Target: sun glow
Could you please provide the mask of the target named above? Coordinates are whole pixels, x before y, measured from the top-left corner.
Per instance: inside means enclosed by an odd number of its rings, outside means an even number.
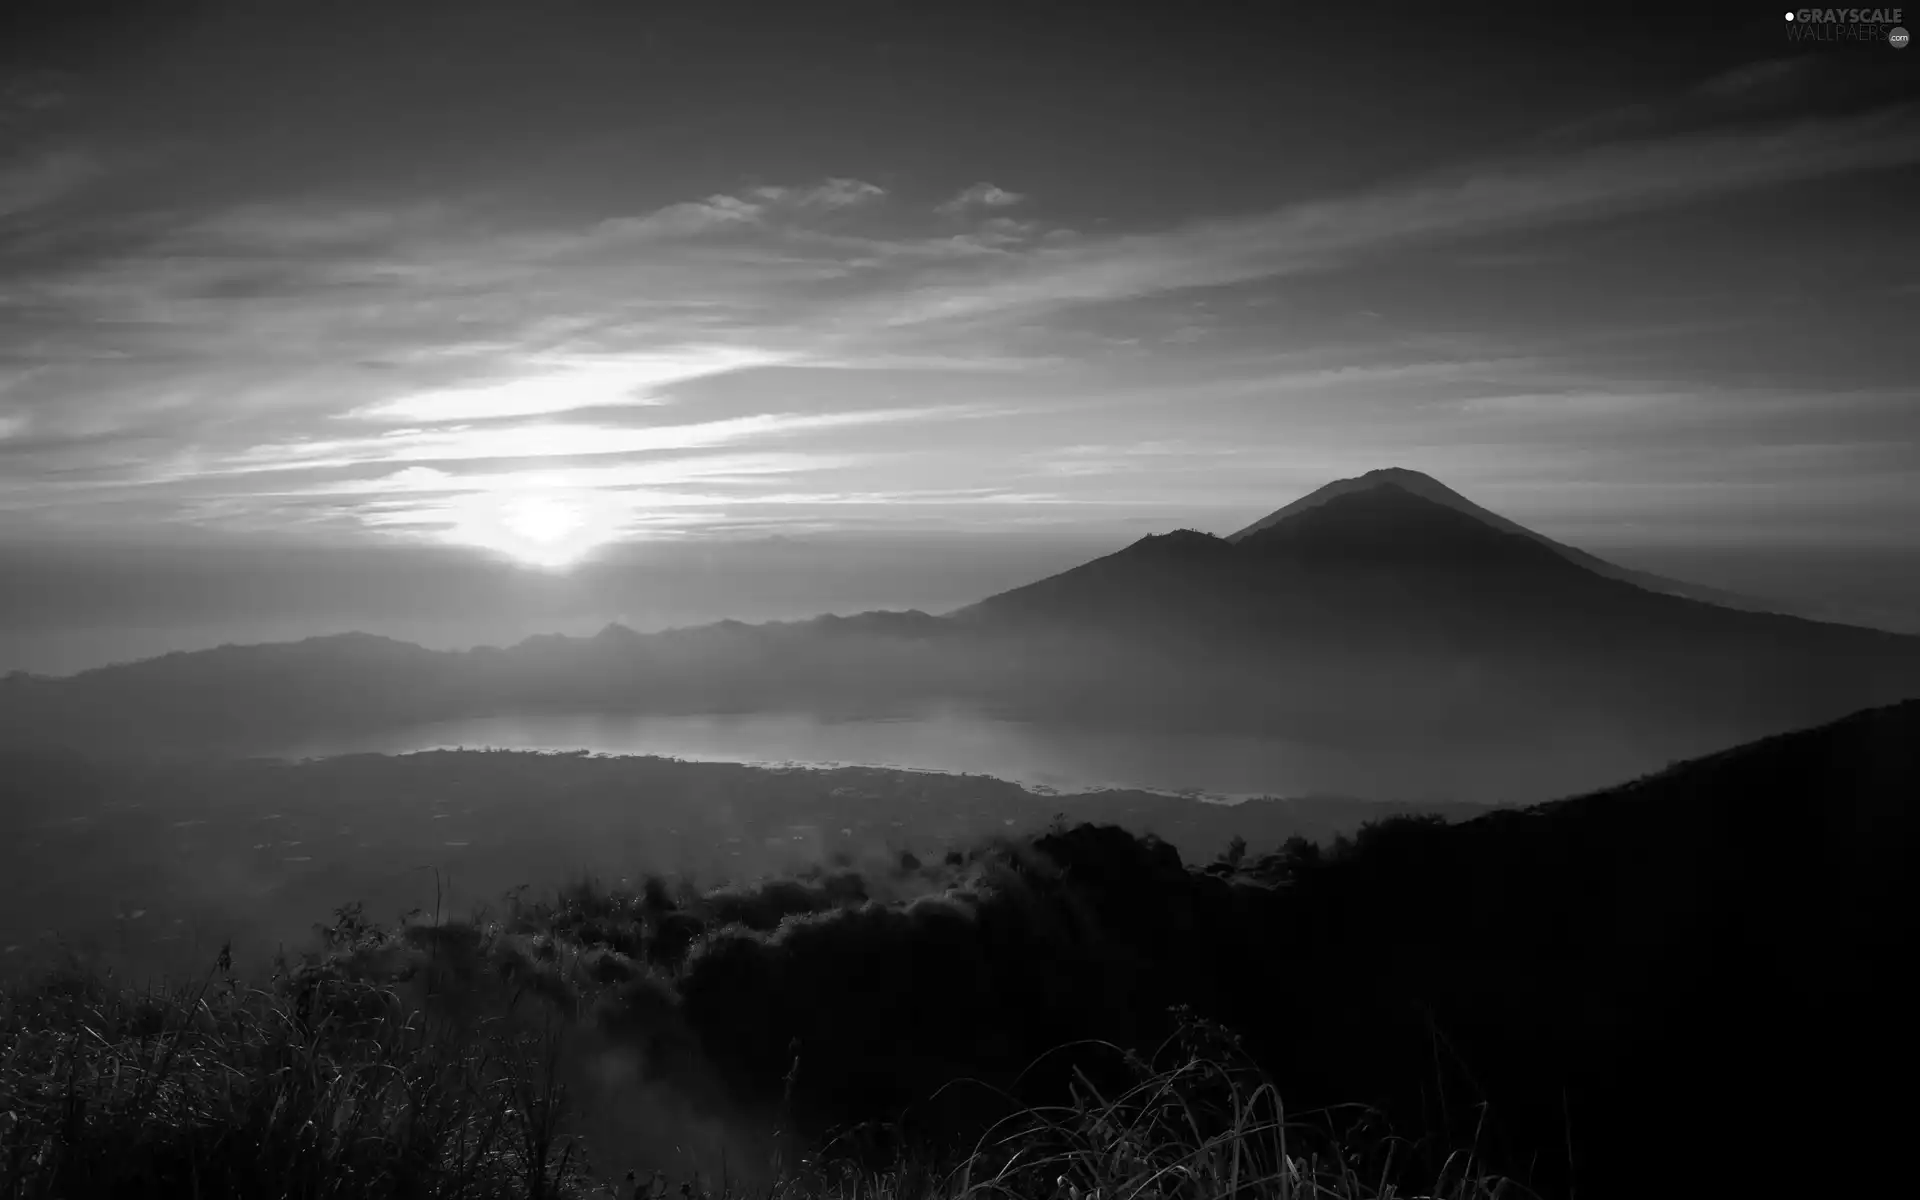
[[[630,514],[616,496],[588,491],[564,492],[529,488],[480,493],[459,499],[446,539],[461,544],[477,546],[506,556],[523,565],[550,570],[564,570],[578,564],[594,550],[618,538],[624,532]]]

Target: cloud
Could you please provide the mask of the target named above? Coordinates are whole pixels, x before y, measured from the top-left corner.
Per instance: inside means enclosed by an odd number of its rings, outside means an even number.
[[[57,256],[4,262],[11,277],[0,325],[20,374],[5,403],[8,509],[117,511],[145,496],[153,519],[265,522],[284,516],[261,481],[277,470],[313,476],[386,464],[585,457],[605,460],[964,415],[964,405],[902,407],[895,382],[873,372],[1019,372],[1034,358],[956,352],[950,340],[930,348],[844,337],[832,325],[837,306],[804,290],[845,275],[847,247],[828,235],[809,241],[811,218],[870,205],[883,191],[858,179],[831,178],[820,184],[716,196],[579,227],[504,227],[481,206],[450,201],[375,207],[309,195],[293,202],[260,201],[183,214],[138,214]],[[770,414],[739,386],[698,393],[701,410],[681,425],[634,427],[612,420],[569,425],[539,420],[571,412],[661,406],[684,384],[771,365],[819,369],[817,378],[787,377],[800,402]],[[404,426],[384,435],[338,437],[340,419]],[[866,374],[830,395],[831,371]],[[347,512],[378,489],[349,491]],[[588,486],[624,487],[610,475]]]
[[[1877,102],[1892,102],[1912,89],[1895,64],[1865,60],[1846,62],[1814,54],[1755,60],[1714,74],[1678,92],[1601,111],[1549,130],[1540,140],[1543,146],[1563,146],[1704,130],[1769,117],[1784,119],[1819,111],[1860,111]]]
[[[1906,109],[1547,148],[1245,214],[1109,233],[1094,211],[1080,233],[1013,216],[1019,195],[984,182],[930,211],[881,208],[885,189],[847,176],[749,187],[557,225],[479,198],[377,206],[314,195],[84,225],[66,209],[44,245],[0,244],[0,340],[27,375],[0,403],[7,497],[41,504],[91,494],[172,516],[275,519],[280,511],[397,514],[426,499],[504,488],[647,489],[679,496],[925,496],[1032,475],[1039,462],[1076,504],[1103,501],[1150,474],[1149,496],[1229,486],[1204,475],[1237,473],[1249,495],[1272,486],[1247,457],[1148,451],[1172,401],[1193,415],[1193,437],[1309,460],[1311,472],[1471,430],[1490,446],[1616,433],[1608,414],[1641,405],[1661,429],[1735,419],[1697,403],[1657,406],[1607,378],[1555,377],[1516,348],[1405,347],[1399,333],[1471,323],[1471,312],[1420,312],[1420,297],[1340,295],[1341,322],[1325,326],[1307,289],[1273,288],[1270,308],[1115,305],[1181,291],[1362,267],[1397,249],[1454,241],[1512,255],[1501,235],[1920,159],[1920,125]],[[816,489],[776,482],[805,462],[725,473],[661,465],[658,457],[732,448],[736,460],[778,439],[828,431],[851,476]],[[1760,64],[1700,87],[1701,103],[1747,114],[1793,89],[1795,69]],[[1006,421],[939,430],[938,455],[856,454],[919,423],[991,411]],[[85,172],[41,163],[53,184],[0,175],[33,205],[55,203]],[[1086,439],[1083,417],[1048,417],[1049,405],[1099,412],[1102,446],[1047,450]],[[1263,363],[1235,353],[1255,344],[1335,351]],[[1127,336],[1153,347],[1119,365],[1104,338]],[[1622,351],[1554,344],[1561,361]],[[1382,311],[1353,344],[1352,311]],[[1204,348],[1168,345],[1206,332]]]
[[[1047,230],[1035,222],[998,217],[986,219],[965,232],[916,237],[885,238],[799,228],[783,229],[782,236],[791,245],[824,255],[823,264],[831,264],[825,277],[840,278],[863,275],[879,283],[887,280],[890,272],[911,271],[948,264],[976,264],[986,259],[1014,257],[1018,250],[1061,240],[1061,231]]]
[[[733,229],[758,222],[767,210],[767,203],[717,193],[699,201],[676,203],[637,217],[609,218],[595,227],[596,241],[622,241],[696,236],[718,230]]]
[[[516,468],[511,470],[452,471],[420,465],[373,477],[347,478],[282,489],[256,489],[254,494],[288,496],[400,495],[521,490],[581,490],[654,488],[696,483],[711,486],[748,482],[757,484],[772,477],[853,467],[867,461],[867,456],[839,453],[783,452],[769,453],[700,455],[586,466]]]
[[[860,206],[882,199],[887,194],[884,188],[861,180],[849,178],[829,178],[821,183],[805,187],[783,186],[766,186],[753,189],[750,194],[756,199],[770,205],[800,209],[829,210]]]
[[[868,205],[886,196],[884,188],[853,178],[830,178],[812,185],[766,185],[750,188],[743,195],[713,194],[702,200],[672,204],[642,216],[614,218],[601,222],[594,231],[597,242],[684,238],[748,229],[774,218],[792,218]]]
[[[1035,454],[1036,472],[1041,475],[1059,477],[1088,477],[1217,466],[1218,460],[1259,452],[1257,448],[1244,445],[1218,445],[1186,440],[1147,440],[1125,444],[1074,444]]]
[[[1767,59],[1742,65],[1709,78],[1695,87],[1690,95],[1726,109],[1735,109],[1797,98],[1804,94],[1822,68],[1820,60],[1810,56]]]
[[[1247,372],[1214,385],[1210,394],[1221,395],[1248,392],[1279,394],[1391,383],[1439,384],[1444,382],[1510,380],[1518,376],[1530,376],[1541,360],[1529,357],[1517,356],[1502,358],[1456,359],[1378,363],[1351,363],[1326,367]]]
[[[7,73],[0,77],[0,128],[29,122],[39,115],[51,112],[66,105],[71,98],[74,78],[70,73],[56,70],[37,69]]]
[[[1707,197],[1851,171],[1886,169],[1920,160],[1920,106],[1908,105],[1848,118],[1806,120],[1761,130],[1690,135],[1605,146],[1581,152],[1483,164],[1344,197],[1305,202],[1258,215],[1198,222],[1161,232],[1119,236],[1038,250],[973,277],[931,278],[874,316],[891,327],[990,315],[1019,318],[1039,307],[1103,302],[1329,269],[1399,245],[1479,236],[1699,201]]]
[[[974,210],[1003,208],[1020,203],[1026,196],[999,187],[992,183],[983,181],[971,185],[937,207],[935,211],[944,215],[957,216]]]
[[[1460,402],[1459,407],[1464,412],[1579,419],[1628,417],[1643,419],[1658,413],[1685,411],[1697,398],[1695,393],[1622,390],[1573,390],[1565,391],[1478,396]]]
[[[758,437],[773,437],[812,431],[992,415],[985,406],[944,406],[817,413],[761,414],[666,426],[618,426],[556,423],[431,430],[397,430],[379,437],[285,442],[253,446],[228,458],[227,469],[237,471],[331,468],[367,463],[594,456],[714,447]]]
[[[744,347],[690,346],[659,352],[605,356],[599,359],[546,361],[536,357],[526,361],[531,372],[512,379],[478,386],[415,393],[354,409],[347,415],[364,419],[436,422],[554,414],[583,408],[656,405],[668,401],[660,389],[693,379],[792,361],[793,355]]]
[[[878,352],[859,354],[837,354],[830,352],[808,356],[794,365],[815,369],[864,371],[924,371],[978,373],[1027,373],[1044,371],[1068,365],[1071,360],[1055,355],[944,354],[901,352]]]
[[[804,506],[887,506],[901,504],[936,505],[1009,505],[1122,504],[1155,503],[1136,499],[1092,500],[1062,496],[1053,493],[1013,492],[980,488],[976,489],[928,489],[858,492],[780,493],[743,497],[733,503],[749,505]]]
[[[0,164],[0,219],[48,206],[74,193],[103,173],[102,164],[91,154],[76,150],[62,150],[39,155],[25,162],[11,165]]]
[[[379,253],[403,238],[437,233],[455,214],[444,204],[430,203],[378,208],[253,203],[224,209],[187,222],[172,234],[183,250],[196,249],[212,255],[246,250],[257,254],[284,254],[287,250],[352,252],[357,249]]]

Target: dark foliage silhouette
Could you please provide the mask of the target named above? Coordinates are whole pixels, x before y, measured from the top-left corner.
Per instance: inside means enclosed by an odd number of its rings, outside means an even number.
[[[1732,751],[1608,792],[1458,823],[1406,817],[1373,824],[1321,854],[1298,841],[1223,878],[1186,866],[1171,846],[1111,827],[1075,826],[979,855],[942,894],[888,907],[832,899],[824,878],[779,889],[792,915],[772,932],[725,929],[688,956],[677,986],[689,1025],[734,1092],[773,1104],[795,1038],[807,1054],[795,1102],[818,1125],[891,1115],[958,1074],[1009,1085],[1039,1049],[1081,1036],[1143,1046],[1168,1034],[1167,1009],[1181,1003],[1238,1030],[1295,1105],[1374,1104],[1400,1128],[1438,1133],[1447,1146],[1488,1139],[1556,1192],[1573,1176],[1591,1195],[1629,1186],[1648,1146],[1694,1146],[1700,1185],[1766,1178],[1778,1105],[1796,1108],[1796,1138],[1840,1137],[1861,1114],[1821,1109],[1821,1099],[1856,1075],[1849,1055],[1890,1051],[1898,1031],[1888,949],[1912,933],[1913,900],[1903,866],[1914,846],[1907,797],[1920,779],[1920,702]]]
[[[557,1180],[567,1167],[561,1100],[604,1121],[664,1094],[679,1115],[819,1146],[808,1171],[842,1156],[976,1154],[983,1129],[1076,1097],[1134,1095],[1139,1055],[1212,1024],[1237,1031],[1232,1050],[1263,1069],[1296,1116],[1331,1105],[1403,1140],[1368,1169],[1413,1187],[1457,1168],[1459,1148],[1550,1195],[1717,1194],[1777,1181],[1781,1155],[1816,1155],[1822,1191],[1858,1189],[1896,1143],[1893,1110],[1861,1102],[1862,1064],[1899,1062],[1913,1049],[1893,982],[1914,929],[1912,796],[1920,782],[1920,701],[1726,751],[1608,791],[1459,822],[1409,815],[1375,822],[1324,847],[1298,836],[1222,871],[1189,864],[1171,844],[1112,826],[1061,821],[1034,835],[979,841],[941,855],[822,865],[757,885],[709,889],[658,877],[624,890],[575,885],[544,901],[511,895],[500,915],[384,931],[349,904],[324,928],[321,951],[278,975],[297,1043],[253,1040],[243,1011],[192,1018],[201,1057],[230,1055],[237,1070],[324,1051],[336,1072],[357,1029],[376,1047],[399,1028],[383,1017],[419,1005],[433,1037],[379,1052],[408,1054],[422,1084],[467,1077],[512,1092],[513,1140],[487,1152],[487,1178]],[[136,1038],[141,1012],[70,976],[7,1009],[6,1036],[55,1069],[84,1003]],[[81,1129],[37,1125],[53,1093],[16,1090],[9,1110],[29,1114],[14,1132],[94,1170]],[[200,1124],[151,1125],[127,1131],[154,1166],[210,1152]],[[465,1171],[446,1138],[476,1134],[487,1109],[454,1106],[414,1171]],[[281,1155],[273,1087],[228,1094]],[[387,1142],[343,1144],[375,1170]],[[357,1067],[338,1075],[343,1096],[364,1084]]]

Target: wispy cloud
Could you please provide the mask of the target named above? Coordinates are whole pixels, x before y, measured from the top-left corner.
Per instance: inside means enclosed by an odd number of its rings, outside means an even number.
[[[1024,195],[1000,187],[990,182],[983,181],[971,185],[937,207],[936,211],[944,215],[957,216],[979,209],[996,209],[1008,207],[1019,203],[1025,199]]]
[[[798,365],[822,369],[857,371],[921,371],[1000,374],[1005,373],[1035,373],[1067,365],[1072,361],[1059,355],[944,354],[876,351],[862,354],[820,354],[793,361]]]
[[[1417,242],[1456,239],[1698,201],[1712,196],[1850,171],[1884,169],[1920,160],[1920,106],[1902,106],[1853,117],[1807,120],[1767,129],[1698,134],[1603,146],[1586,151],[1486,164],[1349,196],[1297,204],[1255,216],[1198,222],[1172,230],[1093,240],[1037,251],[981,277],[929,281],[879,319],[895,326],[983,315],[1010,314],[1069,303],[1093,303],[1328,269],[1361,256]]]
[[[63,107],[70,99],[74,81],[71,73],[47,69],[0,72],[0,129],[29,122],[40,114],[48,113]]]
[[[1189,440],[1152,440],[1121,444],[1074,444],[1030,455],[1038,474],[1063,477],[1091,477],[1171,469],[1187,469],[1217,463],[1220,459],[1258,453],[1258,447],[1201,443]]]
[[[1769,125],[1755,120],[1807,85],[1806,67],[1764,62],[1700,85],[1688,99],[1515,154],[1235,215],[1117,229],[1090,207],[1069,228],[1021,207],[1026,197],[984,180],[934,206],[896,204],[883,187],[852,177],[714,183],[561,222],[449,194],[429,203],[272,199],[143,213],[19,250],[1,243],[0,341],[23,374],[0,401],[0,446],[11,504],[77,496],[160,498],[190,519],[324,511],[346,520],[481,520],[455,499],[489,494],[651,492],[691,523],[713,517],[702,505],[781,497],[844,509],[912,495],[974,505],[1056,504],[1012,479],[1059,488],[1060,503],[1119,503],[1129,486],[1212,488],[1271,488],[1276,462],[1307,476],[1460,431],[1497,450],[1625,427],[1706,429],[1731,418],[1675,379],[1632,385],[1547,359],[1600,353],[1544,343],[1408,348],[1401,333],[1472,339],[1471,315],[1420,302],[1417,289],[1361,296],[1368,272],[1395,250],[1457,242],[1526,271],[1543,265],[1537,248],[1508,244],[1513,234],[1920,160],[1920,111],[1907,107]],[[0,171],[0,210],[34,216],[90,182],[88,159],[40,157]],[[1251,305],[1200,312],[1190,290],[1338,273],[1337,299],[1279,285]],[[937,430],[949,478],[927,478],[901,465],[921,425],[992,414],[999,419]],[[1744,123],[1673,133],[1680,109]],[[850,473],[817,486],[785,480],[828,463]],[[1779,442],[1807,439],[1795,416],[1777,414]],[[1254,346],[1313,350],[1295,358],[1246,354]],[[784,458],[788,438],[820,435]]]
[[[238,471],[332,468],[371,463],[579,457],[707,448],[753,439],[853,427],[985,416],[993,411],[983,406],[937,406],[819,413],[762,414],[686,424],[654,426],[619,426],[551,423],[424,430],[398,430],[378,437],[284,442],[251,447],[228,458],[228,469]]]
[[[871,205],[887,196],[884,187],[852,178],[832,178],[809,185],[760,185],[736,194],[715,194],[700,200],[674,204],[644,215],[614,218],[599,223],[593,230],[594,240],[600,243],[697,236],[717,232],[738,231],[747,227],[794,220],[825,213]]]
[[[552,361],[534,357],[525,362],[527,373],[517,378],[480,386],[420,392],[353,409],[348,416],[377,420],[412,422],[438,422],[554,414],[586,408],[659,405],[669,401],[662,389],[676,383],[739,370],[793,361],[795,356],[766,350],[717,346],[687,346],[670,351]]]
[[[74,193],[103,173],[103,166],[94,155],[78,150],[60,150],[42,154],[17,163],[0,163],[0,220],[52,204]]]
[[[422,203],[377,208],[312,204],[256,202],[229,207],[187,220],[171,232],[169,250],[212,257],[330,253],[338,255],[366,254],[381,258],[405,240],[439,234],[458,214],[446,204]]]
[[[1462,412],[1508,414],[1562,418],[1646,416],[1683,410],[1697,401],[1697,393],[1618,390],[1572,390],[1564,391],[1475,396],[1459,403]]]
[[[1590,114],[1546,132],[1540,140],[1547,145],[1581,144],[1631,137],[1643,137],[1766,113],[1819,93],[1858,88],[1858,74],[1836,69],[1831,62],[1814,55],[1756,60],[1715,74],[1669,96],[1651,98]]]
[[[601,242],[642,241],[654,238],[686,237],[718,230],[733,229],[759,221],[769,207],[764,200],[753,200],[717,193],[702,200],[674,204],[640,216],[611,218],[600,223],[594,228],[595,240]]]
[[[65,73],[45,70],[19,71],[0,66],[0,221],[61,201],[104,174],[104,164],[95,150],[70,138],[49,136],[47,129],[48,118],[69,103],[73,80]]]
[[[900,504],[944,505],[1052,505],[1076,503],[1075,499],[1051,493],[1015,492],[983,489],[922,489],[846,492],[773,493],[742,497],[732,503],[746,506],[765,505],[788,507],[805,506],[886,506]]]
[[[850,468],[867,461],[867,456],[842,453],[796,452],[766,452],[745,454],[689,455],[591,466],[574,464],[555,468],[524,467],[462,471],[416,466],[377,476],[344,478],[315,483],[303,481],[285,488],[254,486],[255,494],[293,496],[409,495],[527,489],[587,490],[652,488],[698,484],[709,486],[737,483],[759,484],[772,477]]]
[[[1515,356],[1506,358],[1430,359],[1345,364],[1321,367],[1280,365],[1277,369],[1256,367],[1204,385],[1204,394],[1217,399],[1249,394],[1281,396],[1302,393],[1337,393],[1345,389],[1393,384],[1433,385],[1442,383],[1509,382],[1521,377],[1538,382],[1545,364],[1536,357]]]
[[[1805,93],[1825,64],[1813,55],[1760,60],[1714,75],[1696,86],[1689,95],[1729,109],[1739,109],[1754,105],[1798,98]]]
[[[764,186],[752,189],[751,194],[755,199],[770,205],[791,207],[806,210],[829,210],[862,206],[886,197],[886,189],[868,182],[851,178],[830,178],[818,184],[807,186]]]

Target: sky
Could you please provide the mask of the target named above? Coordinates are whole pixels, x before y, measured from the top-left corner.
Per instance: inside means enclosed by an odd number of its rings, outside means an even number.
[[[1920,192],[1920,52],[1871,41],[1797,41],[1778,9],[1672,11],[1323,6],[1249,16],[1250,6],[656,2],[180,3],[22,0],[0,14],[0,574],[35,593],[0,616],[67,609],[81,586],[125,592],[116,622],[134,620],[151,570],[282,573],[467,571],[466,560],[565,573],[611,562],[741,561],[771,536],[822,547],[813,570],[905,545],[889,583],[795,589],[783,605],[947,597],[1171,527],[1228,532],[1328,481],[1385,465],[1425,470],[1481,504],[1577,545],[1741,553],[1920,553],[1920,376],[1912,364],[1920,275],[1909,241]],[[430,620],[438,582],[390,585]],[[938,594],[905,586],[956,562]]]

